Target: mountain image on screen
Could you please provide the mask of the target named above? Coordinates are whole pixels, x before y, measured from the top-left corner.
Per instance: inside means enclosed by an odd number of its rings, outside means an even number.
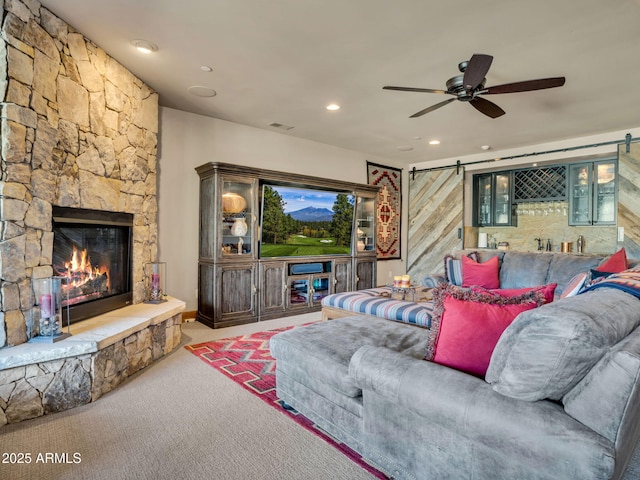
[[[348,255],[351,251],[351,242],[354,219],[354,196],[349,192],[342,193],[307,187],[295,187],[286,185],[264,184],[262,188],[260,232],[260,257],[316,256],[321,255]]]
[[[307,207],[302,209],[290,212],[291,217],[296,220],[307,222],[312,222],[316,221],[321,222],[331,222],[333,219],[334,212],[326,208]]]

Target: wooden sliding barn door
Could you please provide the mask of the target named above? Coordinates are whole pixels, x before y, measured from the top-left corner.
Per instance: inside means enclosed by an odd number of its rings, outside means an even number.
[[[443,257],[454,250],[462,248],[463,244],[464,171],[464,167],[417,172],[409,175],[409,192],[407,272],[417,284],[426,275],[433,273],[442,273],[444,269]]]
[[[627,153],[627,145],[623,144],[619,146],[618,158],[618,227],[624,227],[624,239],[622,243],[618,242],[618,248],[624,247],[628,258],[632,258],[636,259],[640,258],[640,203],[637,198],[640,198],[640,143],[631,143]]]

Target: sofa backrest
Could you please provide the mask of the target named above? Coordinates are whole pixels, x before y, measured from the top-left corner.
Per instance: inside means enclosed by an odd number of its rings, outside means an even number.
[[[454,256],[458,258],[471,252],[477,251],[479,260],[482,264],[496,255],[500,260],[500,287],[509,289],[533,287],[557,282],[555,296],[559,297],[568,281],[579,273],[588,272],[603,262],[609,256],[559,253],[555,252],[528,252],[466,249],[455,251]]]

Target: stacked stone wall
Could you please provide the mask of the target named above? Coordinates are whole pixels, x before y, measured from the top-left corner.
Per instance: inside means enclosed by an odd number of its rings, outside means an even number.
[[[52,276],[52,205],[134,213],[133,246],[133,302],[138,303],[144,299],[143,264],[156,259],[157,247],[156,161],[158,124],[158,95],[90,40],[34,0],[2,0],[0,23],[0,163],[0,348],[22,344],[37,333],[37,327],[31,319],[33,303],[31,279]]]
[[[69,409],[95,401],[104,394],[112,390],[129,377],[175,349],[181,342],[181,332],[182,314],[178,314],[161,323],[147,327],[95,353],[12,368],[0,371],[0,427],[5,425]]]

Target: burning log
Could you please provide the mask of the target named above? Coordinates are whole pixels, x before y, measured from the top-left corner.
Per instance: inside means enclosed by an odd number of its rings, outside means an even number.
[[[92,297],[97,296],[99,297],[109,293],[109,278],[107,273],[103,273],[93,278],[88,279],[81,283],[76,284],[74,281],[68,286],[69,297],[73,298],[77,297],[90,296]]]

